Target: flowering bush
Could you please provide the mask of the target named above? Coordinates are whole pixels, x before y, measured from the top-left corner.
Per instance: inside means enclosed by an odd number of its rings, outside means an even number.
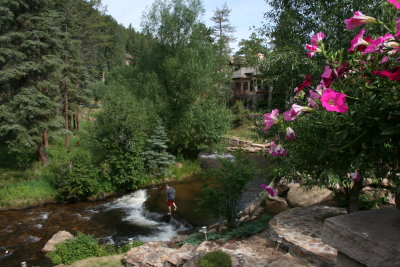
[[[358,210],[358,200],[363,184],[363,178],[368,177],[378,179],[389,178],[394,191],[399,185],[400,133],[400,23],[399,13],[400,2],[393,0],[388,0],[385,22],[365,15],[360,11],[356,11],[352,17],[345,20],[346,29],[351,30],[369,24],[373,27],[381,27],[387,31],[384,36],[363,36],[369,32],[364,28],[356,35],[347,48],[334,52],[325,47],[323,42],[324,38],[333,38],[321,32],[311,36],[311,44],[307,44],[308,57],[325,56],[327,64],[321,75],[321,79],[313,79],[309,74],[303,83],[294,89],[294,102],[289,110],[280,115],[280,111],[276,109],[265,115],[266,131],[271,127],[280,127],[281,133],[276,138],[280,143],[271,142],[270,154],[284,163],[285,172],[288,177],[300,179],[306,184],[330,187],[339,185],[344,188],[348,202],[348,208],[350,212]]]

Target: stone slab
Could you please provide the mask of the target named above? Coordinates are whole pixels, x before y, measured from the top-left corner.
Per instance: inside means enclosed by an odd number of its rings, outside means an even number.
[[[336,217],[330,218],[325,221],[322,237],[323,241],[346,255],[367,266],[372,267],[389,267],[400,266],[400,211],[393,207],[389,207],[376,210],[364,211]]]
[[[269,221],[270,231],[271,238],[275,240],[280,236],[282,236],[282,245],[289,248],[289,250],[293,255],[305,258],[309,261],[319,266],[333,266],[336,260],[337,250],[326,244],[321,239],[322,229],[324,225],[324,220],[327,218],[344,214],[345,210],[340,208],[325,206],[313,206],[309,207],[301,207],[290,209],[277,215]]]

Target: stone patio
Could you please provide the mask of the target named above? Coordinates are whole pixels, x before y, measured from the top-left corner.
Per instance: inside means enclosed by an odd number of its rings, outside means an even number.
[[[311,206],[309,207],[299,207],[288,210],[277,215],[269,222],[270,228],[270,235],[273,240],[278,240],[282,235],[282,245],[288,247],[291,254],[297,256],[304,258],[318,266],[334,266],[337,254],[337,250],[321,241],[321,237],[325,219],[336,216],[346,214],[345,210],[340,208],[325,206]]]

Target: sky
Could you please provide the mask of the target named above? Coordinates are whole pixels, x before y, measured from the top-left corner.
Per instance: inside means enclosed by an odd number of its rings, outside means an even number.
[[[213,24],[210,19],[217,8],[221,8],[225,2],[231,10],[230,19],[231,25],[235,27],[236,32],[232,34],[236,37],[236,41],[230,45],[236,52],[237,48],[237,43],[242,39],[247,39],[253,31],[249,29],[253,26],[257,28],[262,25],[263,17],[264,14],[267,10],[267,6],[264,0],[203,0],[203,5],[205,9],[205,14],[202,19],[205,24],[209,26]],[[140,30],[140,24],[142,15],[146,8],[150,7],[154,0],[102,0],[103,5],[107,6],[107,13],[114,17],[119,23],[127,27],[131,23],[135,30]]]

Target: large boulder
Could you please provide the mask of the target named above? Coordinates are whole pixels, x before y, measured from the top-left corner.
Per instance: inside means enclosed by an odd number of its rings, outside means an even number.
[[[359,263],[363,264],[369,267],[389,267],[400,266],[400,247],[399,243],[400,237],[400,232],[399,228],[400,222],[400,215],[398,210],[394,207],[390,207],[380,209],[357,212],[345,215],[329,218],[325,220],[322,236],[322,241],[340,251],[345,257],[338,258],[337,266],[360,266]],[[349,265],[349,262],[354,262],[356,265]]]
[[[265,201],[265,211],[269,214],[270,214],[274,215],[287,210],[289,207],[285,199],[280,197],[268,197]]]
[[[47,253],[52,251],[55,249],[55,245],[64,241],[68,239],[73,239],[74,237],[72,234],[66,231],[60,231],[58,232],[52,236],[52,237],[45,245],[42,250],[42,252]]]
[[[334,198],[334,193],[328,189],[324,189],[317,187],[313,187],[309,189],[300,185],[301,184],[294,183],[289,185],[289,190],[287,196],[287,200],[292,207],[304,207],[319,204],[323,202],[329,201]]]

